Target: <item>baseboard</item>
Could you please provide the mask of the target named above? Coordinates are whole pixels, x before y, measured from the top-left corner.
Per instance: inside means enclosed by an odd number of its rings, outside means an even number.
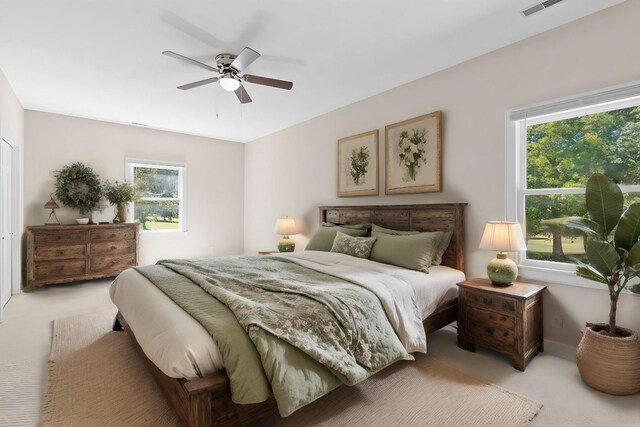
[[[544,352],[570,361],[575,362],[576,358],[576,348],[570,345],[555,341],[548,340],[544,339]]]

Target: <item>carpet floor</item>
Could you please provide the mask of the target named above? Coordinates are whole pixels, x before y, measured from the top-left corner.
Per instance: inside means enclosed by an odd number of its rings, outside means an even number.
[[[315,425],[387,426],[395,425],[474,426],[507,426],[527,425],[540,409],[542,405],[525,397],[459,371],[432,357],[419,355],[416,362],[400,362],[354,387],[342,387],[285,419],[275,416],[261,421],[260,425],[308,426]],[[48,385],[42,413],[42,424],[46,426],[171,426],[178,425],[177,418],[159,391],[144,363],[135,351],[127,334],[110,330],[115,310],[105,311],[62,319],[54,321],[53,340],[49,362]]]

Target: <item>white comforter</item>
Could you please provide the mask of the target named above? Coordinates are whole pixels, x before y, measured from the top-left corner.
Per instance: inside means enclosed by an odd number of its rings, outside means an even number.
[[[126,319],[147,357],[168,376],[176,378],[195,378],[223,369],[221,356],[216,344],[202,326],[143,276],[133,269],[128,269],[115,279],[110,289],[111,299]],[[428,274],[335,253],[305,251],[288,254],[279,254],[270,256],[285,257],[303,266],[354,282],[374,292],[379,298],[394,329],[409,352],[426,352],[426,340],[421,320],[432,314],[437,307],[457,298],[457,283],[464,280],[464,274],[457,270],[441,266],[431,268]]]

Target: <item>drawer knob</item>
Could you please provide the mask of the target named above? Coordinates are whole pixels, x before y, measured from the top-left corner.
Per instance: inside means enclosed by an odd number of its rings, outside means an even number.
[[[64,251],[59,249],[57,251],[56,249],[56,254],[59,255],[63,255],[64,253]]]
[[[487,329],[486,327],[486,332],[491,335],[492,335],[494,331],[493,330],[493,329],[488,327]]]
[[[502,306],[504,310],[505,309],[511,311],[515,311],[515,308],[513,303],[511,302],[503,302]]]
[[[111,235],[112,238],[115,238],[116,236],[115,232],[114,234],[113,232]]]
[[[483,302],[487,305],[492,305],[492,298],[483,298]]]
[[[508,337],[509,333],[509,332],[506,331],[503,333],[504,337]]]
[[[110,248],[112,251],[117,249],[116,246],[111,246]]]

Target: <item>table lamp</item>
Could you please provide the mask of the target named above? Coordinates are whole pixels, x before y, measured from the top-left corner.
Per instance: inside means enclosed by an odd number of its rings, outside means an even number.
[[[503,287],[512,285],[518,274],[518,269],[516,263],[512,260],[508,258],[506,252],[522,251],[526,249],[526,244],[522,232],[520,224],[516,222],[498,221],[491,221],[486,224],[479,248],[482,249],[498,251],[496,258],[490,261],[487,267],[487,274],[493,285]]]
[[[59,208],[59,206],[56,202],[53,197],[53,192],[50,196],[50,200],[49,201],[45,203],[44,208],[47,209],[51,209],[51,211],[45,225],[59,225],[60,223],[54,210]]]
[[[277,219],[275,227],[275,233],[283,236],[283,238],[279,240],[278,244],[278,248],[279,252],[293,252],[295,248],[295,242],[289,239],[289,235],[299,234],[299,231],[295,219],[287,217]]]

